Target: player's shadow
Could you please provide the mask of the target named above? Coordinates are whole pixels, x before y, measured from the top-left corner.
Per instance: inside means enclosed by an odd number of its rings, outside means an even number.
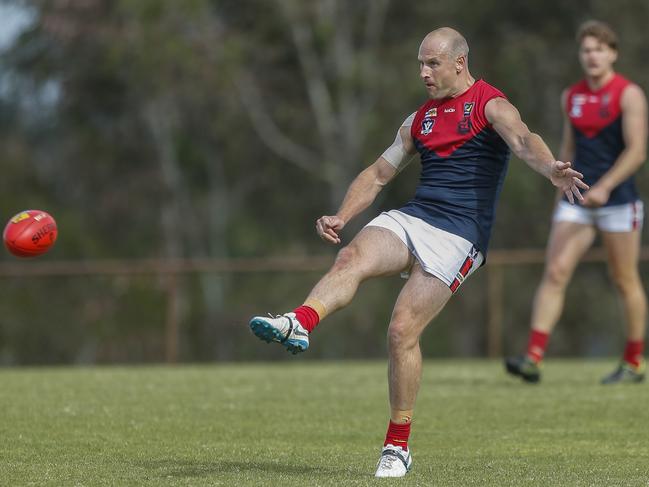
[[[133,463],[137,466],[154,471],[159,477],[194,478],[211,476],[221,474],[242,474],[254,472],[260,474],[285,474],[295,476],[305,475],[311,478],[320,476],[325,477],[340,473],[340,468],[314,466],[306,464],[290,464],[268,461],[241,461],[227,460],[199,461],[171,459],[164,460],[144,460]],[[368,473],[348,469],[345,474],[359,477],[366,477]]]

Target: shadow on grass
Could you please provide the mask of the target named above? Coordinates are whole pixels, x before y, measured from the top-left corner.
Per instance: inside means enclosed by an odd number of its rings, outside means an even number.
[[[134,462],[136,466],[155,471],[159,477],[193,478],[210,476],[216,474],[244,474],[248,473],[263,474],[285,474],[294,476],[327,477],[344,473],[347,478],[352,477],[364,478],[368,476],[368,472],[351,469],[345,469],[341,472],[340,468],[293,464],[286,464],[269,461],[236,461],[232,460],[196,461],[184,459],[170,459],[166,460],[146,460]]]

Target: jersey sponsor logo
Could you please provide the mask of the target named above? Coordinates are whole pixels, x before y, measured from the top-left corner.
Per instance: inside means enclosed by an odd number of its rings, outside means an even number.
[[[444,113],[453,113],[455,112],[455,108],[453,107],[449,107],[451,108],[446,108],[444,109]]]
[[[425,113],[424,118],[429,118],[438,116],[437,115],[437,107],[434,107],[430,109]]]
[[[574,94],[572,97],[572,104],[577,105],[581,105],[585,104],[587,100],[587,96],[584,94]]]
[[[432,131],[432,129],[435,123],[435,119],[425,118],[422,122],[422,127],[420,133],[422,135],[429,135]]]

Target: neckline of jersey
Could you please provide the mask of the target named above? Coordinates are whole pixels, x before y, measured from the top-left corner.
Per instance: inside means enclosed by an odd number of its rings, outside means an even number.
[[[594,95],[600,93],[606,89],[610,87],[610,86],[618,77],[618,73],[614,72],[613,71],[613,75],[610,80],[598,89],[596,90],[592,90],[586,78],[583,80],[586,87],[589,92]]]

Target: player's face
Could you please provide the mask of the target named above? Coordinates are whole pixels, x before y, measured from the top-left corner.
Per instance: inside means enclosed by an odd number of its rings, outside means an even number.
[[[451,57],[444,49],[444,45],[438,42],[425,40],[420,47],[418,56],[420,69],[420,76],[431,99],[441,99],[450,96],[453,92],[458,75],[456,69],[456,60]]]
[[[601,77],[609,73],[613,68],[613,64],[617,58],[617,51],[613,49],[606,44],[591,36],[587,36],[582,40],[579,51],[579,59],[583,70],[586,75],[590,77],[597,78]]]

